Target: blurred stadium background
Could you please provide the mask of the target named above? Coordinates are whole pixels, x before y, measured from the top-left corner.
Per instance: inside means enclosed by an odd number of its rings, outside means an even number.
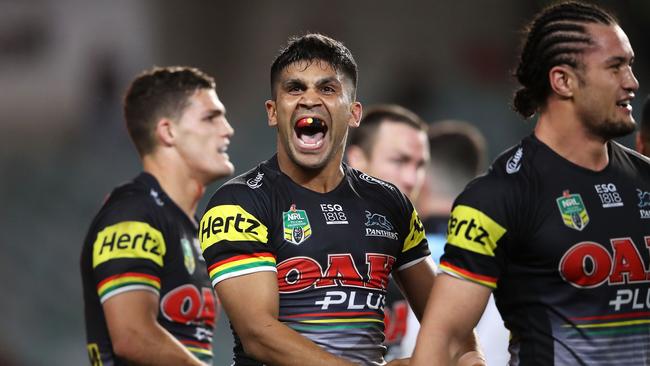
[[[360,67],[359,99],[366,105],[383,102],[401,103],[430,121],[447,118],[464,119],[476,124],[487,137],[491,159],[531,131],[532,122],[523,122],[509,107],[509,98],[516,85],[509,76],[519,42],[519,29],[546,1],[493,0],[414,1],[227,1],[166,1],[0,0],[0,314],[0,365],[87,365],[84,335],[79,260],[80,248],[88,225],[110,188],[133,177],[140,170],[136,154],[128,139],[121,117],[120,99],[128,82],[139,72],[154,65],[195,65],[217,78],[219,96],[226,105],[229,119],[236,130],[229,152],[239,174],[275,152],[275,131],[267,127],[263,102],[269,97],[268,71],[273,57],[289,36],[310,31],[321,32],[343,41],[352,51]],[[636,51],[635,73],[642,84],[633,108],[637,120],[648,88],[650,57],[647,36],[650,32],[650,2],[639,0],[599,1],[617,14]],[[229,364],[232,338],[223,313],[215,337],[215,365]],[[621,141],[631,147],[631,137]],[[207,190],[212,193],[222,181]]]

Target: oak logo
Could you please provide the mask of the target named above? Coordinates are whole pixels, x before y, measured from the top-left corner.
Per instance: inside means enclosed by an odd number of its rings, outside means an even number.
[[[204,251],[210,246],[224,240],[231,241],[252,241],[268,243],[268,231],[266,226],[262,224],[259,220],[239,205],[219,205],[212,208],[205,213],[200,223],[199,236],[202,250]]]
[[[162,233],[145,222],[129,221],[124,221],[104,228],[98,234],[93,246],[93,267],[112,259],[125,258],[139,258],[148,259],[161,266],[163,265],[163,257],[166,252],[166,245]]]
[[[644,259],[639,250],[644,246],[635,244],[631,237],[610,239],[611,252],[598,242],[586,241],[575,244],[561,257],[558,270],[560,274],[565,281],[578,288],[590,288],[597,287],[603,284],[614,285],[620,285],[650,282],[650,268],[644,263]],[[645,248],[650,250],[650,237],[645,237]]]
[[[489,256],[493,256],[499,239],[505,234],[506,229],[504,228],[484,213],[472,207],[462,205],[458,205],[453,210],[448,224],[447,237],[447,242],[452,245],[481,254]]]

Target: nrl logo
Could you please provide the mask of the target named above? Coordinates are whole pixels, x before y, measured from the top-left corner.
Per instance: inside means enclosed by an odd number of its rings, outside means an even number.
[[[284,239],[296,245],[299,245],[310,237],[312,233],[308,217],[305,210],[297,210],[295,204],[292,204],[288,212],[283,212],[283,223]]]
[[[183,253],[184,259],[184,264],[189,274],[193,274],[196,268],[196,262],[195,264],[194,254],[191,247],[190,241],[186,237],[182,237],[180,241]]]
[[[564,190],[562,197],[557,197],[556,201],[562,217],[564,224],[568,227],[576,230],[581,231],[586,227],[590,220],[584,204],[579,194],[569,194],[569,190]]]
[[[248,179],[245,183],[252,189],[256,189],[262,186],[262,180],[264,176],[264,173],[258,172],[256,176],[256,177]]]

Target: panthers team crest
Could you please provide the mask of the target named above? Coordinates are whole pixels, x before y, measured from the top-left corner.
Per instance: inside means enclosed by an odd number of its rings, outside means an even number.
[[[296,245],[299,245],[310,237],[312,232],[308,217],[305,210],[297,210],[295,204],[292,204],[288,212],[283,212],[283,219],[284,239]]]
[[[565,225],[573,229],[581,231],[586,227],[590,220],[585,206],[579,194],[569,194],[569,190],[564,190],[562,197],[557,197],[556,201]]]
[[[194,258],[194,254],[192,250],[190,241],[186,237],[182,237],[180,241],[183,253],[184,259],[184,264],[187,270],[190,275],[194,273],[196,266],[195,260]]]

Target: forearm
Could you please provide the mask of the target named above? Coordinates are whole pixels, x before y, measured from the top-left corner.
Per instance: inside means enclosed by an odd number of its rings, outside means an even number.
[[[114,351],[119,357],[124,359],[135,365],[151,365],[170,366],[174,365],[193,366],[204,366],[206,365],[193,355],[177,340],[168,332],[157,323],[144,327],[135,327],[126,331],[122,331],[120,335],[112,338]]]
[[[269,319],[262,322],[260,325],[246,331],[240,335],[246,353],[257,360],[269,365],[277,365],[288,366],[292,365],[301,366],[350,366],[356,364],[333,355],[329,353],[311,341],[275,319]]]

